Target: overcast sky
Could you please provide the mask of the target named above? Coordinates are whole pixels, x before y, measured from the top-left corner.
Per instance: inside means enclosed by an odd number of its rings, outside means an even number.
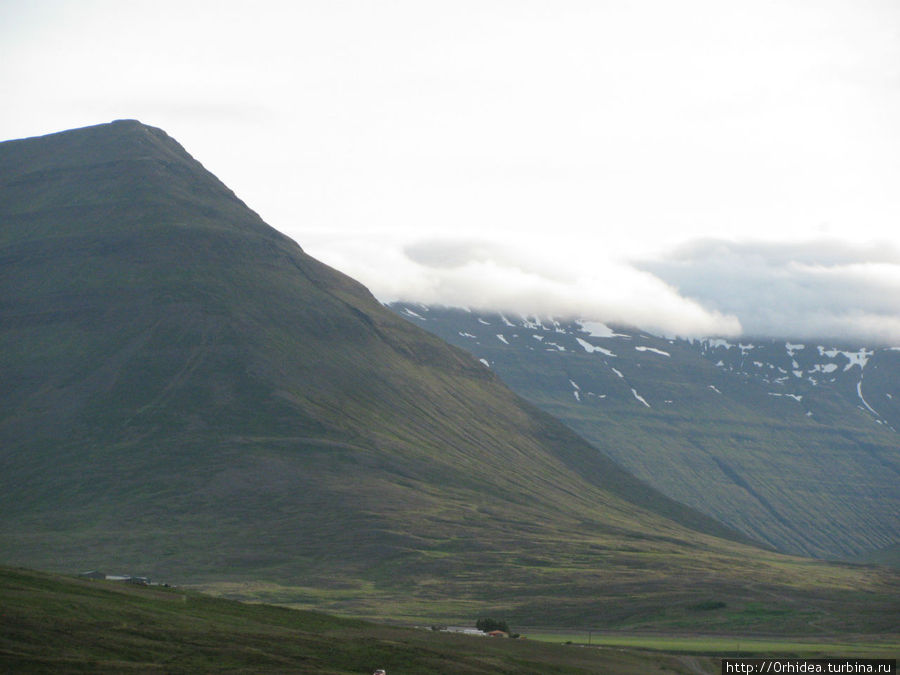
[[[6,0],[0,3],[0,139],[20,138],[127,117],[163,128],[270,223],[313,255],[364,282],[381,300],[404,299],[625,322],[668,334],[843,336],[900,343],[900,2],[855,0],[678,0],[474,0],[121,1]]]

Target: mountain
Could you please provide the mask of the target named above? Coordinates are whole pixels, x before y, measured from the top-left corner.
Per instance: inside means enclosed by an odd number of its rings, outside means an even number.
[[[886,559],[877,553],[900,543],[900,434],[900,351],[894,348],[756,339],[731,342],[721,339],[686,340],[656,337],[641,331],[586,322],[545,319],[397,303],[391,306],[398,314],[476,355],[518,393],[559,418],[630,471],[663,492],[785,552],[831,558]]]
[[[897,575],[888,570],[787,558],[752,545],[746,537],[637,480],[567,427],[514,394],[474,358],[383,308],[361,285],[316,261],[265,223],[163,131],[128,120],[0,144],[0,530],[0,562],[68,572],[96,569],[142,575],[243,598],[271,600],[362,615],[401,618],[465,617],[493,608],[512,618],[544,623],[699,624],[743,630],[756,625],[794,630],[884,630],[897,600]]]

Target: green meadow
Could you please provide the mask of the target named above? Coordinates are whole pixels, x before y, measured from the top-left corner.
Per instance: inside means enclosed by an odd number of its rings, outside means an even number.
[[[561,631],[527,631],[527,638],[550,643],[624,648],[660,651],[670,653],[712,655],[723,657],[825,658],[853,657],[858,658],[896,658],[900,651],[900,639],[897,635],[873,636],[837,636],[812,640],[796,638],[684,635],[625,634],[587,631],[581,632]]]
[[[716,673],[719,664],[715,658],[691,655],[650,653],[639,649],[604,648],[581,649],[535,640],[497,639],[391,626],[268,605],[239,603],[187,591],[63,577],[18,569],[0,568],[0,604],[3,613],[0,634],[0,671],[14,673],[190,673],[201,672],[322,674],[327,675],[369,674],[376,668],[385,668],[390,675],[416,675],[539,674],[584,675],[601,672],[630,673]]]
[[[237,602],[181,589],[92,580],[0,567],[0,627],[0,671],[20,673],[139,672],[181,673],[216,672],[363,674],[384,667],[389,674],[533,674],[586,675],[590,673],[718,673],[722,657],[833,657],[895,658],[900,650],[900,639],[896,634],[807,638],[730,636],[542,629],[522,630],[520,639],[486,638],[434,630],[427,626],[412,628],[263,604]]]

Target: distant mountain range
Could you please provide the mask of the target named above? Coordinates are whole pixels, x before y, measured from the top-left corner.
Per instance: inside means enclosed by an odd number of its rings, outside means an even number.
[[[460,618],[499,609],[508,620],[575,625],[706,626],[717,630],[888,631],[900,578],[889,570],[786,557],[755,545],[748,537],[637,479],[558,420],[513,393],[476,359],[383,308],[362,285],[309,257],[291,240],[272,229],[162,130],[125,120],[0,145],[0,532],[0,562],[67,572],[101,569],[202,587],[219,593],[367,615],[420,620]],[[602,393],[598,383],[572,376],[571,391]],[[625,383],[654,407],[658,402],[639,378]],[[621,439],[638,418],[623,418]]]
[[[783,551],[829,558],[877,557],[900,541],[900,399],[900,351],[894,348],[764,339],[666,339],[632,329],[610,328],[602,324],[398,303],[390,307],[401,316],[475,355],[514,390],[563,421],[634,474],[667,494]]]

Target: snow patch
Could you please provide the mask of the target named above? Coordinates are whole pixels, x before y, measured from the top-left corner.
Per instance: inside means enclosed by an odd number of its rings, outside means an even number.
[[[867,409],[874,415],[879,418],[880,416],[867,402],[864,398],[861,389],[862,381],[862,377],[857,383],[857,389],[858,397],[865,407]]]
[[[480,358],[479,361],[486,367],[490,368],[490,364],[486,359],[482,358]]]
[[[620,378],[624,379],[624,375],[618,370],[615,368],[611,368],[612,371]]]
[[[544,337],[544,336],[534,334],[536,335],[532,335],[533,338],[539,341],[543,341]]]
[[[573,381],[574,380],[569,379],[569,382],[575,390],[580,390],[580,388],[578,384]]]
[[[788,354],[792,359],[796,352],[805,349],[805,344],[793,344],[786,341],[785,347]]]
[[[802,395],[790,394],[779,393],[773,392],[768,392],[768,396],[779,397],[785,397],[790,398],[798,402],[802,402]]]
[[[418,319],[422,321],[427,321],[427,319],[408,308],[404,308],[404,313],[414,318]]]
[[[479,317],[478,319],[477,319],[480,324],[485,325],[491,325],[489,322]]]
[[[503,343],[509,345],[509,343],[504,336],[505,335],[499,334],[497,334],[496,337]]]
[[[670,357],[670,353],[656,348],[645,346],[636,346],[635,349],[641,352],[652,352],[663,356]]]
[[[619,336],[606,325],[600,322],[584,321],[576,321],[576,324],[580,326],[583,331],[594,337],[602,338],[625,337],[627,336]]]
[[[587,353],[599,352],[607,356],[612,357],[616,357],[616,354],[608,350],[601,347],[596,346],[586,341],[581,338],[576,338],[576,340],[584,349]]]
[[[462,337],[474,339],[476,339],[476,336],[467,332],[459,332],[458,334]]]
[[[855,365],[859,365],[861,370],[863,370],[867,364],[868,360],[875,352],[865,348],[861,348],[858,352],[852,352],[844,351],[840,352],[850,361],[844,368],[844,372],[850,369]]]
[[[634,397],[644,405],[649,408],[651,407],[649,403],[639,394],[638,394],[634,388],[631,388],[631,391]]]
[[[523,326],[530,329],[537,330],[546,330],[539,316],[535,316],[533,321],[527,317],[523,317]]]
[[[708,388],[712,389],[712,390],[721,395],[723,393],[714,385],[708,385]]]

